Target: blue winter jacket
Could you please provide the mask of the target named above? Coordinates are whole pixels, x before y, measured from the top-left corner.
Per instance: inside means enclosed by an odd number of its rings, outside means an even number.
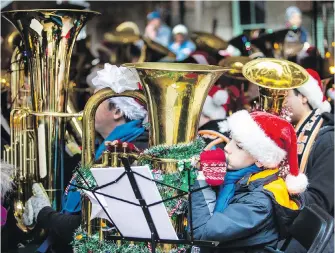
[[[265,177],[250,182],[251,175],[246,176],[237,182],[235,193],[228,206],[223,212],[213,212],[216,201],[216,192],[210,187],[192,194],[192,208],[194,239],[198,240],[217,241],[220,243],[217,248],[201,248],[201,253],[206,252],[213,252],[217,253],[222,252],[269,252],[264,248],[271,248],[275,249],[280,238],[285,237],[287,229],[302,208],[302,199],[297,200],[287,199],[289,204],[297,207],[296,210],[282,206],[276,200],[277,195],[263,188],[270,183],[275,188],[285,191],[284,187],[285,183],[276,173]],[[198,180],[193,187],[195,188],[207,186],[205,180]]]

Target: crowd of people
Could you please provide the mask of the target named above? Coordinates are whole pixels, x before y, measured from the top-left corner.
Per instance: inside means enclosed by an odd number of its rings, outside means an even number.
[[[219,241],[218,248],[193,248],[194,252],[275,252],[288,234],[284,228],[290,225],[304,207],[315,204],[334,217],[334,131],[333,98],[327,96],[318,69],[307,68],[302,59],[310,56],[309,52],[315,48],[310,47],[301,49],[296,56],[309,75],[308,80],[300,87],[289,90],[283,105],[290,111],[290,121],[264,111],[254,111],[250,109],[258,95],[257,85],[246,80],[222,76],[208,93],[199,121],[199,130],[212,130],[224,135],[230,139],[229,143],[202,152],[198,172],[193,188],[206,187],[192,194],[192,208],[194,236],[196,240]],[[33,194],[26,204],[23,219],[26,226],[33,226],[37,224],[48,232],[46,241],[38,248],[38,252],[73,252],[71,243],[75,231],[81,224],[81,207],[82,195],[75,186],[75,179],[67,178],[70,182],[65,191],[62,201],[62,211],[54,210],[42,186],[34,183]],[[95,160],[99,161],[106,148],[103,141],[118,141],[132,143],[140,150],[148,149],[150,132],[145,126],[147,119],[147,106],[132,98],[119,97],[106,100],[98,108],[95,118],[95,129],[101,138],[97,142]],[[195,42],[190,39],[189,31],[185,25],[179,23],[172,30],[164,23],[159,12],[148,13],[144,36],[163,46],[175,54],[175,62],[215,65],[219,65],[218,55],[198,49]],[[104,87],[117,87],[116,92],[140,89],[137,75],[129,69],[106,63],[102,66],[93,68],[87,76],[87,86],[93,88],[95,93]],[[307,43],[309,35],[301,26],[301,11],[295,7],[291,7],[286,10],[287,28],[291,30],[281,39],[291,42]],[[7,213],[11,212],[4,194],[12,188],[11,175],[13,167],[2,165],[1,190],[2,201],[1,212],[1,228],[7,234],[15,230],[7,226],[15,226],[13,219],[6,224]],[[227,172],[218,185],[211,183],[212,176],[200,168],[206,162],[214,170],[224,166]],[[285,252],[308,252],[298,242],[293,240]],[[333,237],[327,245],[323,252],[333,252]],[[234,57],[225,50],[225,57]],[[7,245],[8,249],[14,245]]]

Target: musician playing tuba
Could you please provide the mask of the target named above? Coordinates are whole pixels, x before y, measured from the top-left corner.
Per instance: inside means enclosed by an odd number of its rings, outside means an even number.
[[[81,219],[81,197],[79,192],[75,187],[70,185],[66,188],[62,204],[63,210],[59,213],[52,209],[44,191],[38,184],[34,184],[33,189],[35,196],[31,197],[29,201],[29,207],[25,209],[26,211],[24,215],[26,225],[30,225],[37,222],[41,227],[49,230],[50,241],[57,242],[52,245],[55,252],[72,252],[72,247],[68,244],[72,241],[74,232],[80,225]],[[141,149],[147,148],[148,144],[148,133],[143,126],[143,121],[147,114],[145,108],[132,98],[124,97],[116,97],[104,101],[97,109],[95,120],[95,128],[104,140],[97,148],[95,159],[99,160],[106,147],[104,141],[115,141],[119,140],[123,142],[132,143],[137,147]],[[119,93],[126,90],[134,90],[138,89],[139,81],[136,74],[129,69],[122,67],[119,68],[113,65],[106,63],[104,69],[97,72],[97,76],[92,81],[97,90],[108,87]],[[73,178],[71,183],[76,184]]]
[[[213,188],[207,188],[192,194],[192,205],[194,236],[196,240],[207,240],[220,241],[218,247],[224,247],[224,249],[215,248],[204,250],[204,252],[265,252],[266,247],[276,249],[279,239],[285,235],[285,230],[281,229],[287,220],[292,221],[302,207],[298,194],[303,192],[307,186],[307,177],[298,170],[296,137],[294,129],[289,122],[277,116],[264,112],[254,112],[249,114],[246,110],[242,110],[231,115],[228,119],[228,125],[231,132],[231,140],[225,147],[223,151],[219,149],[202,152],[200,160],[201,164],[209,164],[216,170],[223,166],[222,162],[227,164],[227,170],[223,183],[215,181],[215,174],[200,172],[193,188],[203,187],[207,185],[221,185],[217,196]]]
[[[310,76],[308,82],[296,89],[290,90],[283,105],[287,107],[291,114],[291,122],[295,127],[296,134],[298,139],[298,155],[300,171],[308,175],[309,182],[309,186],[303,195],[307,205],[316,204],[322,208],[331,215],[334,216],[334,115],[330,113],[331,108],[329,102],[325,99],[319,74],[315,71],[311,69],[306,69]],[[306,252],[298,244],[293,242],[287,249],[299,250],[299,252]],[[323,252],[333,252],[333,247],[330,249]]]

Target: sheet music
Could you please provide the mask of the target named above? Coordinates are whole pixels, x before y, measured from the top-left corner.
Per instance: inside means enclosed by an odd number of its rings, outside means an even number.
[[[123,236],[130,237],[146,238],[151,239],[151,233],[141,207],[107,197],[104,197],[108,207],[108,212],[113,221],[121,232]],[[157,231],[158,235],[160,239],[178,240],[177,235],[172,225],[166,209],[164,203],[162,203],[151,207],[150,206],[149,210]],[[139,202],[136,198],[129,180],[126,175],[116,183],[103,188],[100,191],[105,194],[139,204]],[[162,200],[155,182],[153,182],[134,174],[137,183],[140,191],[147,204],[157,202]],[[98,185],[103,185],[115,180],[125,171],[124,167],[111,167],[109,168],[92,168],[91,170],[95,178]],[[132,170],[144,176],[152,179],[152,175],[148,166],[133,166]]]

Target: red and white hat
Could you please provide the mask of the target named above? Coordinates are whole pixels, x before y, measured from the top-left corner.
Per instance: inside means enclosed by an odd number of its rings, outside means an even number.
[[[287,175],[285,180],[289,194],[297,194],[303,192],[307,188],[308,182],[306,175],[302,173],[299,173],[297,150],[297,139],[295,131],[291,124],[285,120],[277,116],[264,112],[257,111],[249,114],[246,110],[242,110],[233,114],[227,119],[232,138],[238,142],[242,149],[249,153],[266,168],[277,168],[281,169],[280,165],[287,163],[288,167]]]
[[[228,91],[217,86],[213,86],[209,92],[204,104],[202,113],[213,120],[220,119],[224,119],[226,118],[229,100],[229,96]]]
[[[329,112],[331,111],[331,107],[329,103],[323,93],[322,83],[319,74],[315,71],[311,69],[306,69],[306,70],[309,74],[309,78],[307,82],[302,86],[296,89],[301,93],[301,94],[307,98],[308,102],[313,109],[318,109],[322,112]]]

